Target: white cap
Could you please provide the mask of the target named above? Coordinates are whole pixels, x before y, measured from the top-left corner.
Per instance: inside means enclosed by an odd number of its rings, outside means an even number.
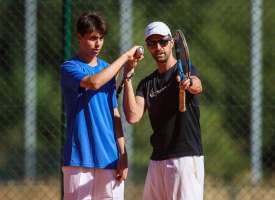
[[[169,35],[172,36],[171,32],[169,28],[165,23],[161,22],[153,22],[149,24],[148,24],[145,30],[145,39],[146,39],[150,36],[154,34],[165,36]]]

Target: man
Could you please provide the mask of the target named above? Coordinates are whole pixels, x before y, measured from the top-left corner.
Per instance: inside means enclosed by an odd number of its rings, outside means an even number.
[[[115,76],[118,72],[123,64],[132,59],[137,48],[138,47],[134,47],[122,55],[110,65],[106,62],[98,57],[103,45],[105,35],[107,31],[105,21],[96,13],[89,12],[81,15],[77,22],[77,36],[79,45],[79,49],[75,57],[63,63],[61,67],[61,84],[65,107],[66,117],[66,140],[64,148],[64,165],[62,169],[64,176],[64,200],[89,200],[87,199],[99,200],[109,199],[120,200],[124,199],[124,180],[126,179],[128,171],[127,162],[127,156],[124,139],[115,91]]]
[[[141,81],[138,86],[135,95],[134,93],[131,78],[126,79],[125,84],[123,102],[124,110],[126,118],[129,123],[136,123],[141,119],[145,111],[148,110],[150,120],[153,131],[150,141],[153,149],[145,183],[143,198],[145,200],[203,200],[204,164],[199,119],[200,113],[199,109],[198,94],[202,92],[202,87],[200,79],[194,66],[192,68],[190,79],[186,80],[182,83],[186,91],[186,112],[180,112],[178,108],[179,102],[179,84],[177,76],[176,61],[173,52],[174,42],[169,27],[162,22],[152,22],[146,27],[145,34],[145,40],[149,51],[157,64],[157,69]],[[130,77],[134,71],[134,61],[131,67],[130,63],[124,72],[126,77]]]

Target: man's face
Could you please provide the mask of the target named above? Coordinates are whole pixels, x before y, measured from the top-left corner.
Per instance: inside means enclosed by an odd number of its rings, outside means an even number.
[[[170,37],[166,36],[156,35],[152,35],[146,39],[146,41],[148,49],[155,60],[159,63],[166,63],[168,59],[171,55],[172,53],[173,41]]]
[[[79,47],[81,51],[86,53],[88,55],[93,56],[97,56],[101,50],[104,42],[104,36],[100,33],[96,31],[95,32],[87,33],[82,36],[81,34],[78,34]]]

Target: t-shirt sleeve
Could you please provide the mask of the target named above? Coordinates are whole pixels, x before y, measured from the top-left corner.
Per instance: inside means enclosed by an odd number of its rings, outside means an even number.
[[[191,71],[191,75],[196,76],[199,78],[200,78],[199,72],[198,72],[197,68],[193,65],[192,64]]]
[[[63,87],[65,87],[73,89],[75,91],[79,90],[80,82],[85,76],[89,75],[85,72],[76,64],[72,62],[68,61],[69,62],[65,62],[61,67],[61,83]]]

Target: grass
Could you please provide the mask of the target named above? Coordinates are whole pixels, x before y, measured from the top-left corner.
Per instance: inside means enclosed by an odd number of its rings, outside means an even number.
[[[275,182],[274,177],[269,177],[269,181],[266,182],[259,185],[254,185],[249,182],[249,178],[245,177],[240,177],[235,180],[231,182],[225,182],[217,178],[207,176],[205,179],[205,185],[204,200],[269,200],[274,199],[275,193]],[[36,181],[38,182],[24,181],[10,182],[2,184],[0,182],[0,199],[11,200],[38,200],[60,200],[61,197],[60,192],[60,182],[56,179],[52,179],[47,181]],[[142,196],[143,186],[142,184],[134,184],[128,181],[126,185],[125,196],[125,200],[141,200]]]

